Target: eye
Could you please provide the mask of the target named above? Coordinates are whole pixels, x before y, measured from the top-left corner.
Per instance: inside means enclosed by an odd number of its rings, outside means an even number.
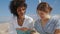
[[[48,11],[45,11],[45,13],[48,13]]]
[[[24,10],[26,9],[21,9]]]
[[[22,10],[20,9],[19,9],[18,12]]]

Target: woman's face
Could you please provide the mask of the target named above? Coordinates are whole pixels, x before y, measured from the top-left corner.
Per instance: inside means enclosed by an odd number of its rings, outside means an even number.
[[[24,16],[25,14],[26,8],[24,7],[19,7],[18,6],[17,11],[18,16]]]
[[[38,15],[41,16],[39,17],[43,19],[47,17],[47,15],[51,14],[48,12],[46,12],[38,10],[37,13],[38,11]]]

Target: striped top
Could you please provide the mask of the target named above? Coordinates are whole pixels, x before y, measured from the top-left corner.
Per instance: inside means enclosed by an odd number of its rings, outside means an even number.
[[[56,29],[60,29],[60,18],[56,16],[52,16],[48,21],[44,28],[43,28],[41,24],[41,20],[40,19],[36,20],[35,24],[34,25],[35,29],[41,34],[54,34],[54,30]]]

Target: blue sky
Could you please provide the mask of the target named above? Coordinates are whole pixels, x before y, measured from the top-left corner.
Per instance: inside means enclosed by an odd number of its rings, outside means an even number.
[[[10,15],[8,6],[9,4],[9,0],[0,0],[0,16],[9,16]]]
[[[11,16],[11,14],[9,8],[9,4],[11,0],[1,0],[0,3],[0,16]],[[26,2],[28,6],[27,11],[26,9],[26,14],[36,14],[36,7],[38,3],[38,1],[34,0],[26,0]]]
[[[11,16],[11,14],[9,10],[9,4],[11,0],[1,0],[0,3],[0,16]],[[36,14],[36,7],[38,4],[38,0],[26,0],[28,7],[26,13],[27,14]],[[47,2],[53,7],[52,14],[59,14],[60,12],[60,6],[59,8],[60,4],[60,0],[41,0]]]
[[[0,21],[4,20],[6,20],[4,19],[9,20],[3,17],[9,16],[7,17],[11,17],[11,14],[9,8],[9,4],[11,0],[0,0]],[[38,0],[26,0],[26,2],[28,6],[26,12],[27,15],[36,15],[36,8],[39,2]],[[52,14],[59,14],[60,16],[60,0],[43,0],[41,1],[47,2],[53,7]]]
[[[9,4],[11,0],[1,0],[0,3],[0,21],[5,21],[9,20],[12,15],[11,14],[9,8]],[[39,4],[38,0],[26,0],[26,2],[28,6],[27,7],[26,14],[29,15],[33,15],[31,14],[35,15],[36,13],[36,9],[38,2]]]
[[[60,16],[60,0],[42,0],[42,2],[45,1],[43,2],[48,2],[53,9],[52,12],[52,14],[59,14]]]

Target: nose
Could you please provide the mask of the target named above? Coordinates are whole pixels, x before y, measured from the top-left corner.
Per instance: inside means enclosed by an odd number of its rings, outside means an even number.
[[[24,11],[25,10],[21,9],[18,11],[24,13]]]
[[[41,13],[39,14],[43,15],[45,14]]]
[[[44,15],[44,13],[42,12],[38,13],[41,15]]]

